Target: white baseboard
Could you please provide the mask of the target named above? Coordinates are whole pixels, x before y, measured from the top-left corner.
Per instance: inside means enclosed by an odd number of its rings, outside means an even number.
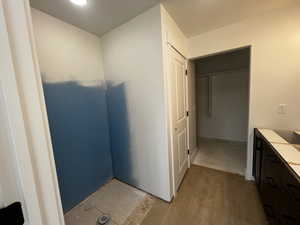
[[[233,139],[228,138],[224,137],[211,137],[197,136],[197,140],[201,142],[201,140],[209,140],[213,141],[214,140],[221,141],[234,142],[238,142],[243,143],[247,142],[247,140]]]
[[[246,172],[245,177],[246,180],[250,181],[254,181],[255,179],[253,175]]]

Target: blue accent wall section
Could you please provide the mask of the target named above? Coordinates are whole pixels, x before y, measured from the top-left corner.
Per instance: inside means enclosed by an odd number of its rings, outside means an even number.
[[[110,141],[105,87],[101,86],[84,86],[80,85],[76,82],[48,83],[44,82],[44,91],[53,146],[56,165],[63,207],[64,211],[66,212],[98,189],[103,184],[113,177],[112,161],[110,150]]]
[[[135,182],[131,168],[133,161],[131,156],[130,149],[130,135],[128,119],[128,114],[126,97],[125,92],[125,83],[115,84],[108,82],[107,89],[107,98],[109,117],[110,132],[111,150],[113,165],[114,176],[120,180],[134,185],[136,181]]]

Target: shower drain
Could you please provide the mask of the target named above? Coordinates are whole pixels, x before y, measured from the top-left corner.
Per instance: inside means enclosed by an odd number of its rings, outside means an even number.
[[[108,215],[102,215],[98,217],[96,225],[104,225],[108,224],[108,223],[110,220],[110,216]]]

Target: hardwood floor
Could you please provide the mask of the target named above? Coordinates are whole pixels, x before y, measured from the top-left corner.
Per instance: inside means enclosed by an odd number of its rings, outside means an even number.
[[[179,190],[177,197],[169,204],[163,201],[157,199],[149,213],[143,221],[141,225],[267,225],[263,210],[256,187],[254,183],[245,181],[242,176],[219,171],[203,167],[193,165],[189,170]]]

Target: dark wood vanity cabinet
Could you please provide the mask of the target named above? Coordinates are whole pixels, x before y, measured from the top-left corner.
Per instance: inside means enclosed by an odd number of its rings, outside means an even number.
[[[299,178],[275,151],[271,145],[259,132],[258,130],[255,130],[253,170],[253,174],[257,185],[268,221],[270,225],[300,225],[300,185]]]

